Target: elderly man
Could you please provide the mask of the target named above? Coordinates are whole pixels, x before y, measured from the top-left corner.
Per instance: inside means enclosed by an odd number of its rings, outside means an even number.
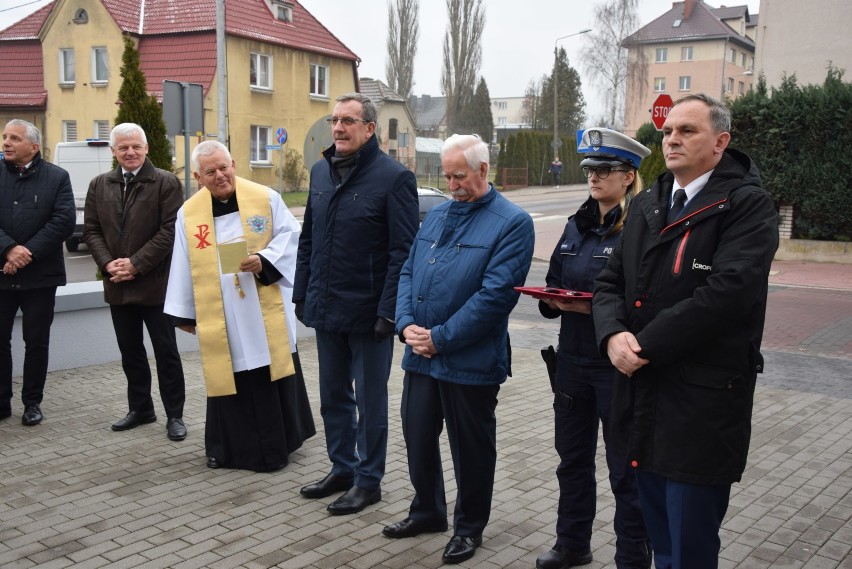
[[[729,148],[730,113],[722,103],[705,95],[689,95],[677,101],[664,121],[663,151],[668,171],[659,177],[654,186],[638,195],[630,208],[622,238],[596,282],[592,311],[599,345],[619,371],[614,381],[610,442],[614,452],[628,460],[636,471],[640,504],[658,569],[714,569],[718,566],[719,530],[728,505],[731,483],[739,481],[746,464],[756,374],[764,370],[760,349],[765,316],[769,270],[778,242],[777,213],[761,182],[756,165],[745,154]]]
[[[473,557],[489,518],[496,463],[496,408],[499,389],[510,373],[509,360],[508,318],[519,297],[514,287],[523,285],[532,259],[534,240],[533,222],[529,215],[499,194],[488,181],[489,149],[476,135],[452,135],[442,147],[442,169],[454,200],[434,207],[425,218],[400,276],[396,321],[399,336],[407,345],[402,366],[405,372],[401,412],[411,481],[416,493],[407,518],[384,528],[383,534],[392,538],[410,537],[426,532],[444,532],[447,528],[447,512],[439,445],[442,424],[446,422],[458,491],[455,508],[453,536],[442,554],[445,563],[457,563]]]
[[[320,401],[331,471],[325,478],[300,489],[305,498],[323,498],[340,491],[347,491],[327,507],[331,515],[354,514],[381,500],[381,483],[385,470],[388,428],[388,382],[393,351],[394,317],[399,272],[409,250],[419,221],[415,174],[380,150],[375,134],[377,111],[370,99],[355,92],[338,97],[330,121],[334,143],[311,169],[310,190],[299,247],[294,295],[298,317],[308,326],[315,328],[319,366]]]
[[[152,375],[143,338],[143,326],[147,328],[155,356],[160,395],[167,417],[167,437],[174,441],[184,440],[188,434],[183,419],[185,396],[184,375],[173,326],[163,309],[174,237],[175,216],[183,201],[181,184],[175,175],[157,167],[147,158],[148,146],[145,131],[135,123],[123,123],[114,127],[110,134],[110,146],[119,166],[114,170],[97,176],[90,182],[85,205],[83,237],[97,265],[103,273],[104,299],[109,305],[124,372],[127,378],[128,414],[110,427],[115,431],[125,431],[157,420],[151,393]]]
[[[277,471],[289,463],[289,454],[316,432],[296,350],[295,318],[290,301],[299,226],[276,191],[235,176],[235,166],[227,147],[216,141],[204,141],[194,148],[191,159],[194,176],[201,189],[179,210],[175,226],[175,242],[165,308],[184,332],[198,333],[203,372],[208,394],[205,439],[207,467],[245,469],[258,472]]]
[[[22,423],[27,426],[38,425],[43,419],[41,407],[48,365],[50,330],[53,319],[56,288],[66,284],[66,277],[62,244],[73,232],[75,224],[75,205],[68,172],[41,159],[41,133],[32,123],[14,118],[6,124],[3,133],[4,160],[0,170],[0,261],[2,268],[0,275],[0,420],[11,417],[12,373],[11,336],[18,308],[22,313],[22,329],[25,346],[22,397],[23,406]]]

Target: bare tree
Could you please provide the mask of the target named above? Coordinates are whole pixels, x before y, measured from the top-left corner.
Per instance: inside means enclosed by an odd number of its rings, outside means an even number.
[[[540,128],[541,116],[540,118],[541,90],[542,80],[531,79],[525,91],[522,107],[521,119],[523,123],[530,125],[531,129],[536,129]]]
[[[388,59],[386,65],[386,75],[389,86],[400,95],[407,99],[411,93],[414,83],[413,76],[414,62],[419,32],[419,0],[388,0],[388,36],[387,41]]]
[[[594,14],[595,27],[586,37],[586,46],[580,54],[582,65],[594,84],[601,88],[606,99],[608,111],[605,125],[616,129],[623,127],[624,101],[628,72],[628,60],[627,51],[622,45],[623,40],[629,36],[639,26],[638,9],[638,0],[607,0],[595,7]]]
[[[442,93],[447,97],[447,125],[449,133],[454,133],[460,111],[470,100],[473,96],[481,64],[482,52],[481,43],[485,20],[485,9],[481,0],[446,0],[449,24],[444,37],[443,52],[443,66],[441,84]]]

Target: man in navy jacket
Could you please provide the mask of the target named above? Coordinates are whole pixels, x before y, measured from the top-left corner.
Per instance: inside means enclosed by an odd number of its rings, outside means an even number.
[[[22,313],[22,329],[25,346],[22,397],[24,408],[21,422],[29,427],[38,424],[44,419],[40,408],[48,365],[50,329],[53,320],[56,288],[66,284],[66,277],[62,244],[73,232],[76,219],[74,199],[69,176],[66,171],[42,160],[40,152],[41,132],[32,123],[14,118],[6,124],[3,133],[4,162],[0,167],[0,262],[2,266],[0,277],[0,420],[11,416],[12,376],[11,335],[18,308]]]
[[[387,385],[393,352],[394,319],[399,272],[408,254],[419,221],[415,174],[380,150],[375,134],[378,111],[370,99],[355,92],[338,97],[330,121],[334,143],[311,169],[310,192],[299,243],[293,298],[298,319],[316,330],[321,408],[332,471],[326,477],[301,489],[302,496],[319,499],[341,491],[347,491],[327,508],[334,515],[357,513],[382,498],[380,485],[385,469],[388,427]]]

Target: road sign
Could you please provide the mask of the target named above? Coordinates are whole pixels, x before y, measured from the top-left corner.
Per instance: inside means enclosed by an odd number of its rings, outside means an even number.
[[[281,150],[282,146],[280,145],[267,145],[266,148],[268,150]]]
[[[654,102],[651,111],[651,115],[652,121],[657,130],[661,131],[669,111],[673,104],[672,98],[666,94],[660,94]]]
[[[287,137],[287,133],[286,129],[282,128],[278,128],[276,132],[276,139],[280,145],[286,143]]]

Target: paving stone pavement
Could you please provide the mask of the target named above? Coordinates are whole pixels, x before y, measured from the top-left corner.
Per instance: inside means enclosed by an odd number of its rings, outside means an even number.
[[[412,497],[399,418],[402,377],[398,347],[390,383],[390,436],[382,502],[359,515],[334,517],[324,511],[330,499],[313,501],[300,498],[298,488],[325,475],[328,467],[319,411],[315,342],[311,337],[300,339],[300,352],[319,433],[291,456],[291,464],[280,472],[263,474],[206,468],[203,441],[205,397],[197,353],[183,354],[187,378],[186,422],[190,435],[184,443],[167,441],[164,420],[126,432],[113,433],[108,426],[125,413],[125,383],[119,363],[50,373],[43,406],[44,424],[30,428],[20,425],[20,378],[15,378],[12,418],[0,422],[0,568],[199,568],[433,568],[441,565],[441,553],[452,531],[396,541],[382,537],[380,528],[405,516]],[[722,533],[721,568],[852,568],[852,357],[848,347],[836,349],[851,332],[849,313],[833,317],[830,348],[798,347],[819,332],[818,327],[803,338],[773,327],[771,335],[776,347],[766,351],[767,371],[760,379],[755,398],[751,453],[742,482],[735,485]],[[552,429],[551,395],[538,349],[556,341],[557,323],[539,318],[535,303],[523,298],[511,319],[514,374],[500,391],[498,409],[498,459],[492,517],[477,555],[460,567],[495,568],[533,568],[537,557],[554,543],[557,494]],[[614,568],[613,498],[607,487],[603,446],[598,447],[598,509],[592,541],[594,559],[589,569]],[[455,492],[450,454],[444,439],[443,454],[450,511]],[[546,265],[536,262],[529,283],[541,282]],[[788,289],[774,287],[769,307],[792,305],[773,301]]]

